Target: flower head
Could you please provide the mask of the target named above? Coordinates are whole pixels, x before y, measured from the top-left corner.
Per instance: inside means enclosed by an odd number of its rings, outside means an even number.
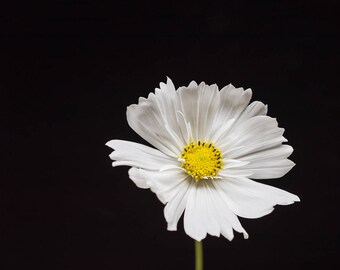
[[[178,221],[184,212],[184,229],[189,236],[199,241],[206,237],[207,233],[214,236],[222,235],[231,241],[234,237],[233,230],[241,233],[248,239],[248,234],[241,225],[237,216],[248,218],[259,218],[272,212],[275,205],[287,205],[299,200],[298,196],[274,187],[259,183],[251,179],[266,179],[282,177],[295,165],[288,158],[294,149],[290,146],[282,143],[287,141],[283,136],[284,129],[278,127],[277,120],[267,116],[267,106],[257,100],[249,104],[252,93],[251,89],[236,88],[230,84],[219,90],[217,85],[207,85],[203,82],[198,85],[193,81],[186,87],[181,87],[176,90],[169,77],[166,84],[161,83],[160,88],[149,94],[148,98],[140,98],[138,104],[127,107],[127,119],[131,128],[155,148],[123,140],[111,140],[106,144],[115,150],[110,154],[114,166],[129,165],[129,177],[139,188],[150,188],[165,205],[164,213],[168,226],[168,230],[176,230]]]

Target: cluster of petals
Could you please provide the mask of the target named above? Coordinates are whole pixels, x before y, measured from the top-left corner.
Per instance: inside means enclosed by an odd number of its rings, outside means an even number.
[[[177,230],[177,223],[184,212],[184,228],[187,235],[199,241],[205,238],[207,234],[218,236],[222,235],[231,241],[234,236],[234,230],[243,234],[245,239],[248,235],[238,218],[259,218],[272,212],[275,205],[287,205],[300,200],[298,196],[280,189],[254,181],[254,179],[270,179],[282,177],[295,165],[289,158],[294,148],[284,143],[288,141],[283,137],[284,129],[278,127],[276,119],[267,116],[267,106],[257,100],[250,103],[252,93],[251,89],[235,88],[231,83],[220,90],[217,85],[207,85],[203,82],[199,84],[193,81],[186,87],[175,88],[173,82],[168,78],[166,83],[160,83],[160,88],[156,88],[154,93],[150,93],[148,98],[139,98],[138,104],[130,105],[127,109],[127,120],[130,127],[153,147],[124,140],[110,140],[107,145],[115,150],[110,154],[114,166],[130,166],[129,177],[139,188],[151,189],[165,206],[164,213],[168,230]],[[179,158],[185,146],[191,141],[212,141],[223,153],[223,167],[216,176],[197,181],[181,167],[182,162]]]

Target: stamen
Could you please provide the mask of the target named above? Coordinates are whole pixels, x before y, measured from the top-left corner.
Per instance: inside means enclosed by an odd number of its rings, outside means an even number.
[[[187,173],[194,178],[196,182],[203,178],[212,178],[216,176],[218,172],[223,166],[222,153],[220,149],[215,146],[212,142],[206,141],[198,140],[198,142],[191,141],[187,146],[185,146],[181,154],[182,159],[184,160],[181,166],[182,168],[186,169]]]

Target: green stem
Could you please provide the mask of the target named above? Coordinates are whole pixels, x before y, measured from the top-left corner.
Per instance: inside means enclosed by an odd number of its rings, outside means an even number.
[[[200,241],[196,241],[195,239],[195,270],[203,270],[203,249],[202,242]]]

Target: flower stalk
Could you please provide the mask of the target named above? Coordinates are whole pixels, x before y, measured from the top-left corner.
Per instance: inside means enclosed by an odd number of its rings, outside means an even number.
[[[195,240],[195,270],[203,270],[203,248],[202,241],[199,241]]]

